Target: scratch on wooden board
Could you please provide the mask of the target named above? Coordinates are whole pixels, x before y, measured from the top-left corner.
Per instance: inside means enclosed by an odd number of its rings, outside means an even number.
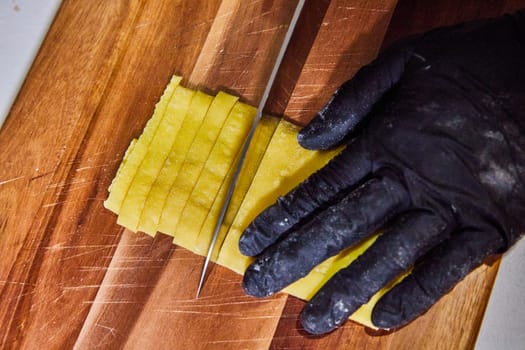
[[[103,305],[108,304],[142,304],[141,302],[131,301],[122,300],[118,301],[105,301],[101,300],[103,301],[85,301],[81,303],[84,304]]]
[[[20,285],[27,286],[25,285],[34,286],[36,285],[32,284],[31,284],[27,282],[10,281],[6,280],[0,280],[0,284],[7,284]]]
[[[101,151],[95,152],[94,153],[90,153],[91,156],[101,155],[106,154],[111,151],[105,150]],[[122,153],[120,153],[120,152],[115,155],[121,157]],[[112,151],[111,153],[113,153]]]
[[[282,317],[279,315],[267,315],[263,316],[250,316],[240,317],[237,319],[242,320],[247,320],[264,319],[279,319]]]
[[[53,184],[49,184],[47,187],[48,190],[51,189],[57,188],[74,185],[86,185],[97,181],[95,180],[87,181],[83,179],[77,179],[77,180],[61,182]]]
[[[230,17],[232,14],[237,13],[238,9],[236,8],[230,11],[225,12],[219,15],[217,14],[215,18],[209,21],[205,21],[204,23],[214,22],[220,20],[224,19],[222,18]]]
[[[256,342],[269,341],[272,339],[267,337],[265,338],[250,338],[236,339],[220,340],[216,340],[208,341],[207,344],[212,344],[231,343],[250,342]]]
[[[88,199],[78,200],[67,200],[61,201],[45,204],[42,205],[42,208],[46,208],[61,205],[66,203],[79,202],[98,201],[102,201],[105,199],[101,198],[86,198]]]
[[[238,281],[222,281],[220,282],[222,286],[223,285],[229,284],[232,285],[240,285],[243,283],[240,280]]]
[[[325,85],[318,83],[301,83],[300,88],[304,89],[305,88],[323,88]]]
[[[104,284],[103,286],[106,288],[146,288],[151,286],[152,285],[144,284],[128,284],[122,283],[124,284]],[[70,291],[87,289],[92,288],[98,288],[102,286],[101,284],[94,284],[92,285],[70,286],[63,287],[62,289],[65,291]]]
[[[387,9],[373,8],[367,8],[352,6],[339,6],[338,9],[345,10],[356,10],[370,12],[374,12],[385,13],[391,11]]]
[[[307,94],[303,95],[295,97],[293,98],[296,100],[296,104],[298,101],[305,100],[309,100],[317,97],[317,95],[313,94]]]
[[[246,35],[256,35],[265,33],[269,32],[273,32],[287,27],[287,25],[285,25],[281,24],[271,28],[267,28],[259,30],[257,30],[246,33]]]
[[[333,58],[337,60],[341,59],[342,58],[346,58],[356,56],[365,56],[370,55],[370,51],[359,51],[355,50],[357,51],[344,52],[340,52],[333,54],[329,53],[317,54],[318,55],[313,54],[312,57],[314,57],[317,59],[321,59],[325,61],[329,58]],[[320,63],[309,63],[309,66],[321,65],[322,63],[318,62]]]
[[[95,322],[95,326],[109,331],[110,334],[115,337],[116,335],[116,331],[117,329],[112,327],[106,326],[96,323]]]
[[[120,244],[104,244],[82,245],[63,245],[59,243],[58,243],[51,246],[43,247],[43,249],[50,250],[56,250],[77,249],[81,249],[102,248],[110,248],[119,246],[126,247],[144,247],[148,245],[138,244],[129,244],[123,245],[119,243]]]
[[[5,180],[0,181],[0,185],[2,185],[12,182],[25,178],[27,176],[23,175],[25,176],[21,176]]]
[[[114,260],[121,263],[126,262],[138,262],[142,263],[149,262],[162,262],[165,260],[161,258],[149,258],[140,256],[136,257],[122,257],[106,256],[103,258],[116,259]]]
[[[207,303],[201,304],[195,304],[199,303],[199,299],[195,300],[196,299],[188,299],[184,300],[179,300],[174,303],[178,307],[188,307],[195,308],[202,307],[207,308],[214,307],[227,306],[233,304],[237,305],[250,304],[250,305],[259,303],[260,304],[265,304],[275,302],[272,299],[264,300],[255,299],[247,301],[237,301],[232,299],[230,302],[217,303],[211,304]],[[190,305],[186,304],[188,303],[193,303]]]
[[[190,261],[199,260],[203,258],[201,256],[193,255],[195,256],[181,257],[171,257],[170,256],[169,261]]]
[[[19,294],[16,296],[10,299],[10,301],[17,300],[19,300],[26,296],[30,295],[35,293],[34,289],[25,293],[23,293],[24,289],[21,289]]]
[[[296,338],[304,338],[304,336],[302,335],[298,335],[288,334],[284,336],[275,336],[272,338],[273,340],[277,339],[281,339]],[[303,328],[299,328],[302,330],[303,330]],[[341,327],[339,328],[343,328],[345,327]]]
[[[163,309],[157,309],[154,311],[159,312],[167,313],[180,314],[193,314],[205,316],[211,316],[232,317],[240,317],[244,316],[244,312],[225,312],[219,311],[215,312],[209,311],[205,311],[185,310]]]
[[[45,298],[40,299],[39,301],[35,302],[32,299],[30,310],[32,310],[37,309],[41,307],[41,305],[47,305],[51,304],[56,303],[61,299],[63,298],[63,291],[61,291],[59,295],[51,301],[49,301]],[[34,290],[33,292],[29,293],[28,293],[25,295],[31,294],[35,294]]]
[[[76,258],[82,256],[86,255],[91,254],[102,251],[107,249],[106,247],[102,247],[102,248],[95,249],[80,253],[76,254],[66,257],[62,258],[61,261],[64,261]]]
[[[145,269],[162,268],[163,266],[164,265],[147,266],[143,266],[138,265],[138,266],[121,267],[117,267],[95,266],[81,266],[78,271],[85,272],[89,272],[108,271],[122,271],[131,270],[138,271],[138,269]]]
[[[36,174],[31,177],[30,180],[31,181],[33,181],[39,179],[43,177],[51,174],[54,173],[55,170],[46,171],[42,172],[39,173],[39,168],[35,168],[34,170]]]
[[[50,322],[51,324],[51,321],[49,320],[43,323],[41,323],[40,328],[41,331],[47,329]]]
[[[140,23],[136,25],[135,26],[136,29],[145,27],[149,25],[151,23],[147,22],[142,22],[144,23]]]
[[[198,299],[191,298],[185,299],[179,299],[173,303],[188,303],[201,304],[208,301],[217,302],[222,302],[226,303],[225,305],[234,303],[235,304],[245,300],[249,303],[270,303],[275,300],[271,298],[265,299],[258,298],[254,298],[244,294],[240,295],[225,295],[218,292],[216,294],[210,295],[199,296]]]
[[[117,328],[115,328],[99,324],[98,322],[95,322],[95,327],[101,328],[107,331],[108,332],[105,332],[104,336],[99,339],[98,344],[94,347],[97,348],[102,347],[104,348],[107,343],[109,339],[107,341],[108,336],[115,338],[117,335]]]
[[[272,10],[270,10],[263,12],[259,13],[254,17],[253,18],[249,23],[250,25],[254,23],[257,19],[265,17],[269,15],[272,11],[276,11],[281,9],[284,6],[279,6],[281,7],[276,7]]]
[[[81,167],[75,169],[75,172],[83,171],[93,169],[104,167],[109,165],[113,162],[116,162],[121,160],[119,159],[111,162],[98,165],[94,165]]]
[[[307,69],[309,73],[326,72],[333,72],[333,67],[324,68],[322,67],[311,67]],[[323,84],[319,84],[317,85],[321,85]]]

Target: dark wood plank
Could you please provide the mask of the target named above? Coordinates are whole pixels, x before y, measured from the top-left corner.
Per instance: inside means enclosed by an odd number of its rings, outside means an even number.
[[[309,349],[355,348],[400,349],[412,348],[417,349],[435,348],[440,349],[473,349],[497,270],[498,262],[491,266],[483,265],[469,276],[427,313],[414,322],[396,332],[385,334],[368,331],[356,324],[350,323],[326,337],[317,338],[307,336],[297,322],[300,310],[305,304],[301,301],[290,298],[285,308],[272,345],[272,349],[283,349],[294,347]],[[450,25],[473,19],[493,17],[525,7],[525,1],[521,0],[496,2],[492,1],[453,1],[445,0],[431,3],[423,0],[399,0],[386,33],[383,47],[405,36],[424,32],[443,25]]]
[[[430,2],[422,0],[399,0],[384,41],[383,46],[386,46],[403,37],[410,35],[422,33],[437,27],[456,24],[467,21],[485,18],[496,17],[503,14],[525,8],[525,1],[521,0],[505,0],[501,1],[481,0],[464,0],[460,1],[446,0],[434,1]]]

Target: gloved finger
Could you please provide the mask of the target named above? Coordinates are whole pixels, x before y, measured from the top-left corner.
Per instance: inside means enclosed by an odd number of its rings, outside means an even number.
[[[308,125],[302,129],[298,135],[298,142],[306,149],[327,149],[342,142],[345,138],[372,109],[381,98],[401,77],[411,53],[410,45],[400,44],[380,54],[378,58],[368,65],[360,69],[352,79],[340,86],[328,102]]]
[[[301,317],[302,324],[306,331],[313,334],[323,334],[331,331],[343,323],[362,305],[369,301],[371,297],[392,280],[408,269],[421,256],[448,236],[451,227],[444,219],[429,212],[410,212],[402,217],[399,221],[379,237],[373,245],[347,267],[341,270],[328,281],[304,308]]]
[[[271,295],[304,276],[314,267],[326,259],[336,254],[343,249],[363,239],[377,229],[387,220],[407,207],[409,203],[408,195],[405,188],[397,181],[387,177],[372,179],[345,197],[339,202],[321,212],[304,225],[292,231],[281,241],[265,250],[246,270],[243,281],[243,286],[246,293],[258,297]]]
[[[497,253],[504,246],[505,242],[501,235],[497,231],[483,232],[468,229],[454,234],[451,238],[432,250],[414,269],[411,274],[393,288],[381,298],[374,308],[372,315],[372,323],[378,327],[388,329],[402,326],[419,316],[429,308],[470,272],[479,265],[489,256]]]
[[[314,174],[285,196],[280,198],[276,203],[265,210],[247,227],[239,241],[239,249],[244,255],[254,256],[259,254],[265,249],[272,244],[284,233],[319,209],[325,207],[336,198],[353,187],[371,171],[372,165],[367,152],[360,141],[348,145],[346,149],[323,168]]]

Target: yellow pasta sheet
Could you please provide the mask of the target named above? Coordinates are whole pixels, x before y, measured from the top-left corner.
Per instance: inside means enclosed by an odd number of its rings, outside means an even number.
[[[166,89],[142,135],[130,144],[110,188],[110,194],[104,206],[118,214],[118,223],[132,230],[138,230],[153,235],[158,231],[174,236],[175,243],[201,255],[206,254],[244,141],[255,115],[255,109],[238,101],[237,97],[220,92],[214,97],[179,86],[180,77],[174,77]],[[252,259],[241,254],[238,247],[239,238],[244,230],[259,213],[323,166],[342,150],[310,151],[299,146],[296,140],[298,128],[290,123],[273,117],[263,117],[256,130],[223,223],[220,229],[212,260],[242,275]],[[310,299],[328,279],[340,269],[347,266],[372,244],[375,236],[346,250],[317,266],[310,274],[286,288],[286,292],[306,300]],[[351,319],[373,328],[371,321],[371,311],[376,301],[388,289],[384,289],[352,315]]]

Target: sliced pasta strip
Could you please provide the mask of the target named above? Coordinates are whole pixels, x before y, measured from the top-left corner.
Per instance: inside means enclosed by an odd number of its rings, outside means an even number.
[[[201,125],[184,161],[178,175],[171,188],[167,197],[160,219],[158,229],[159,231],[173,236],[183,209],[197,181],[216,140],[226,119],[238,98],[220,91],[214,99],[205,117],[204,121]]]
[[[260,121],[248,150],[247,154],[224,219],[219,232],[212,256],[212,260],[215,261],[219,250],[226,235],[248,190],[277,125],[279,120],[274,117],[268,117],[264,116]],[[211,242],[212,238],[230,183],[236,166],[231,168],[227,176],[227,180],[224,181],[214,202],[199,233],[197,241],[193,250],[196,254],[206,255]]]
[[[243,103],[237,102],[232,109],[223,126],[200,175],[187,201],[181,214],[181,217],[175,230],[174,243],[189,249],[194,249],[198,234],[216,197],[223,182],[230,169],[235,167],[234,163],[252,124],[256,111],[254,107],[247,105]]]
[[[119,213],[122,203],[128,192],[130,186],[137,171],[145,156],[149,146],[156,134],[159,125],[164,117],[166,110],[176,88],[179,84],[182,78],[179,76],[173,76],[156,106],[152,117],[147,123],[139,139],[133,144],[132,151],[119,170],[118,175],[114,178],[110,187],[110,192],[108,198],[104,202],[104,206],[115,213]]]
[[[238,242],[241,234],[253,219],[264,209],[275,202],[279,196],[284,195],[318,169],[325,165],[340,149],[325,152],[317,151],[310,151],[303,148],[297,143],[296,138],[298,127],[282,119],[272,138],[251,185],[240,207],[221,248],[217,262],[239,273],[243,273],[252,259],[241,254],[238,247]]]
[[[151,188],[171,150],[184,118],[188,110],[194,91],[180,86],[175,89],[172,99],[168,105],[165,115],[152,142],[151,142],[145,157],[138,169],[120,209],[117,223],[133,231],[136,231],[146,199]]]
[[[138,230],[153,235],[157,232],[158,227],[163,209],[170,190],[174,183],[177,177],[194,139],[201,125],[214,97],[201,92],[196,92],[193,97],[187,113],[177,137],[169,154],[147,197],[145,205],[141,215]]]

